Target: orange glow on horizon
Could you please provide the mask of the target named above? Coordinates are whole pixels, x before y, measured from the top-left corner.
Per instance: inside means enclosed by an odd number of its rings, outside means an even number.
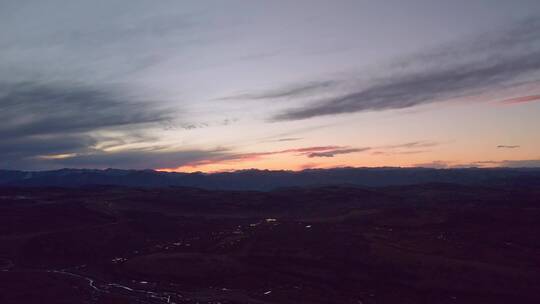
[[[461,162],[427,161],[424,162],[411,160],[407,162],[402,162],[395,160],[391,162],[383,160],[374,160],[370,162],[354,161],[334,160],[315,163],[316,162],[299,162],[292,158],[290,159],[260,159],[253,161],[238,161],[232,162],[210,163],[198,165],[190,165],[180,166],[176,168],[162,168],[156,169],[156,171],[167,172],[177,172],[190,173],[199,172],[208,173],[229,172],[254,169],[261,170],[270,170],[301,171],[307,169],[328,169],[350,167],[360,168],[395,167],[402,167],[406,168],[417,167],[450,168],[476,167],[487,168],[502,167],[502,161],[465,161]]]

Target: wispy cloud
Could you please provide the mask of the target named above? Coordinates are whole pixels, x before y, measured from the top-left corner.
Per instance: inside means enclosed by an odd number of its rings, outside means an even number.
[[[472,162],[468,163],[461,163],[453,161],[443,161],[439,160],[427,163],[423,163],[415,164],[414,167],[439,168],[470,168],[474,167],[478,168],[489,167],[506,167],[515,168],[540,167],[540,159],[525,159],[523,160],[509,160],[491,161],[489,160]]]
[[[404,148],[408,149],[423,148],[427,148],[437,146],[439,145],[439,143],[434,141],[415,141],[413,142],[409,142],[401,144],[383,146],[382,148],[391,149],[397,149]]]
[[[279,142],[283,142],[296,141],[301,140],[304,138],[300,138],[296,137],[298,138],[281,138],[274,141]]]
[[[281,150],[246,153],[225,153],[221,155],[214,155],[206,159],[197,160],[183,165],[183,167],[199,167],[207,165],[235,163],[260,160],[265,157],[283,154],[294,154],[297,156],[302,156],[310,158],[319,157],[334,157],[335,155],[359,152],[363,152],[371,148],[354,148],[339,146],[314,146],[312,147],[307,147]]]
[[[414,141],[412,142],[408,142],[399,144],[387,145],[382,146],[374,147],[374,151],[370,154],[375,155],[404,155],[425,153],[431,151],[427,148],[432,148],[440,145],[441,143],[434,141]]]
[[[288,142],[299,141],[304,139],[300,137],[285,137],[283,138],[277,138],[267,139],[259,141],[259,142],[264,143],[273,143]]]
[[[520,148],[520,146],[518,145],[498,145],[497,148],[508,149],[513,149]]]
[[[500,101],[501,104],[510,105],[512,105],[526,103],[538,101],[540,101],[540,95],[530,95],[528,96],[524,96],[507,99]]]
[[[259,160],[269,156],[288,154],[310,158],[330,158],[345,154],[358,153],[369,151],[376,149],[385,149],[391,151],[387,153],[407,154],[422,153],[426,151],[413,150],[420,148],[431,147],[439,144],[431,141],[416,141],[401,144],[391,145],[376,148],[370,147],[354,147],[330,145],[328,146],[318,146],[269,151],[246,153],[233,153],[227,150],[222,150],[223,153],[211,155],[206,159],[199,159],[182,165],[181,167],[188,167],[195,168],[209,165],[248,162]],[[380,150],[373,153],[386,153]],[[399,148],[404,151],[394,151]]]
[[[368,147],[364,148],[354,148],[338,149],[320,152],[314,152],[307,155],[309,158],[322,157],[333,157],[337,155],[347,154],[361,152],[366,151],[372,149]]]
[[[333,150],[343,148],[343,147],[333,145],[335,146],[318,146],[302,148],[290,149],[279,151],[279,153],[306,153],[317,152]]]
[[[299,84],[295,84],[271,90],[259,92],[244,93],[223,97],[218,98],[218,100],[251,100],[268,99],[287,98],[300,97],[310,95],[321,92],[321,90],[330,88],[337,83],[334,81],[315,81],[306,83]]]
[[[370,84],[357,86],[358,88],[332,97],[287,110],[272,117],[272,121],[297,120],[329,115],[369,111],[377,111],[407,108],[427,103],[440,102],[462,97],[475,96],[503,88],[511,88],[523,83],[540,79],[540,23],[539,19],[523,22],[510,29],[470,40],[460,42],[455,45],[423,53],[408,59],[390,71],[390,76],[380,77]]]
[[[166,130],[192,130],[210,127],[224,126],[228,126],[238,122],[238,118],[228,118],[216,121],[202,122],[182,122],[171,119],[169,120],[165,120],[161,122],[161,126]]]

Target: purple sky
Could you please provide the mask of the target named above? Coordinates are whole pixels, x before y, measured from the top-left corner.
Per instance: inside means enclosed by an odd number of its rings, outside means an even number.
[[[40,170],[67,167],[90,168],[142,168],[214,171],[251,168],[290,169],[344,166],[420,166],[443,167],[470,166],[540,166],[540,0],[373,1],[151,1],[115,0],[91,1],[0,1],[0,140],[0,169]]]

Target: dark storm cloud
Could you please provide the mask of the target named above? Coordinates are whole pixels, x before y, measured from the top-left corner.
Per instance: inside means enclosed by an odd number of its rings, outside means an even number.
[[[219,100],[251,100],[266,99],[287,98],[300,97],[320,92],[321,90],[329,88],[337,83],[334,81],[314,81],[308,83],[291,85],[289,86],[275,89],[264,92],[252,93],[246,93],[230,96],[219,98]]]
[[[406,108],[428,103],[445,101],[454,98],[477,95],[503,88],[507,88],[528,82],[540,80],[540,21],[529,20],[518,25],[510,30],[486,38],[463,42],[459,45],[421,54],[397,65],[400,69],[390,76],[379,78],[371,84],[341,95],[321,100],[317,102],[288,110],[273,117],[273,121],[297,120],[328,115],[368,111],[377,111]]]

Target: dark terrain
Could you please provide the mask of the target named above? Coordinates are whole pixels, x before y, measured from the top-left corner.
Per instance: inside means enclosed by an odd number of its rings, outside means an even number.
[[[449,183],[465,185],[486,186],[500,186],[535,185],[540,186],[540,168],[492,168],[488,169],[474,168],[444,169],[422,168],[397,168],[393,167],[371,168],[363,168],[345,167],[330,169],[308,169],[300,171],[293,171],[281,170],[276,171],[251,169],[231,172],[211,173],[194,172],[196,173],[162,172],[152,170],[88,169],[66,169],[47,171],[20,171],[0,170],[0,186],[35,187],[78,187],[92,185],[109,185],[135,187],[166,187],[170,186],[193,187],[211,190],[246,190],[267,191],[285,187],[299,187],[343,184],[377,187],[397,185],[412,185],[426,183]]]
[[[540,189],[537,178],[528,175],[479,185],[432,183],[371,187],[351,185],[283,188],[265,192],[257,191],[210,190],[184,187],[143,188],[112,186],[84,186],[67,188],[3,186],[0,193],[0,303],[355,303],[540,303]]]

